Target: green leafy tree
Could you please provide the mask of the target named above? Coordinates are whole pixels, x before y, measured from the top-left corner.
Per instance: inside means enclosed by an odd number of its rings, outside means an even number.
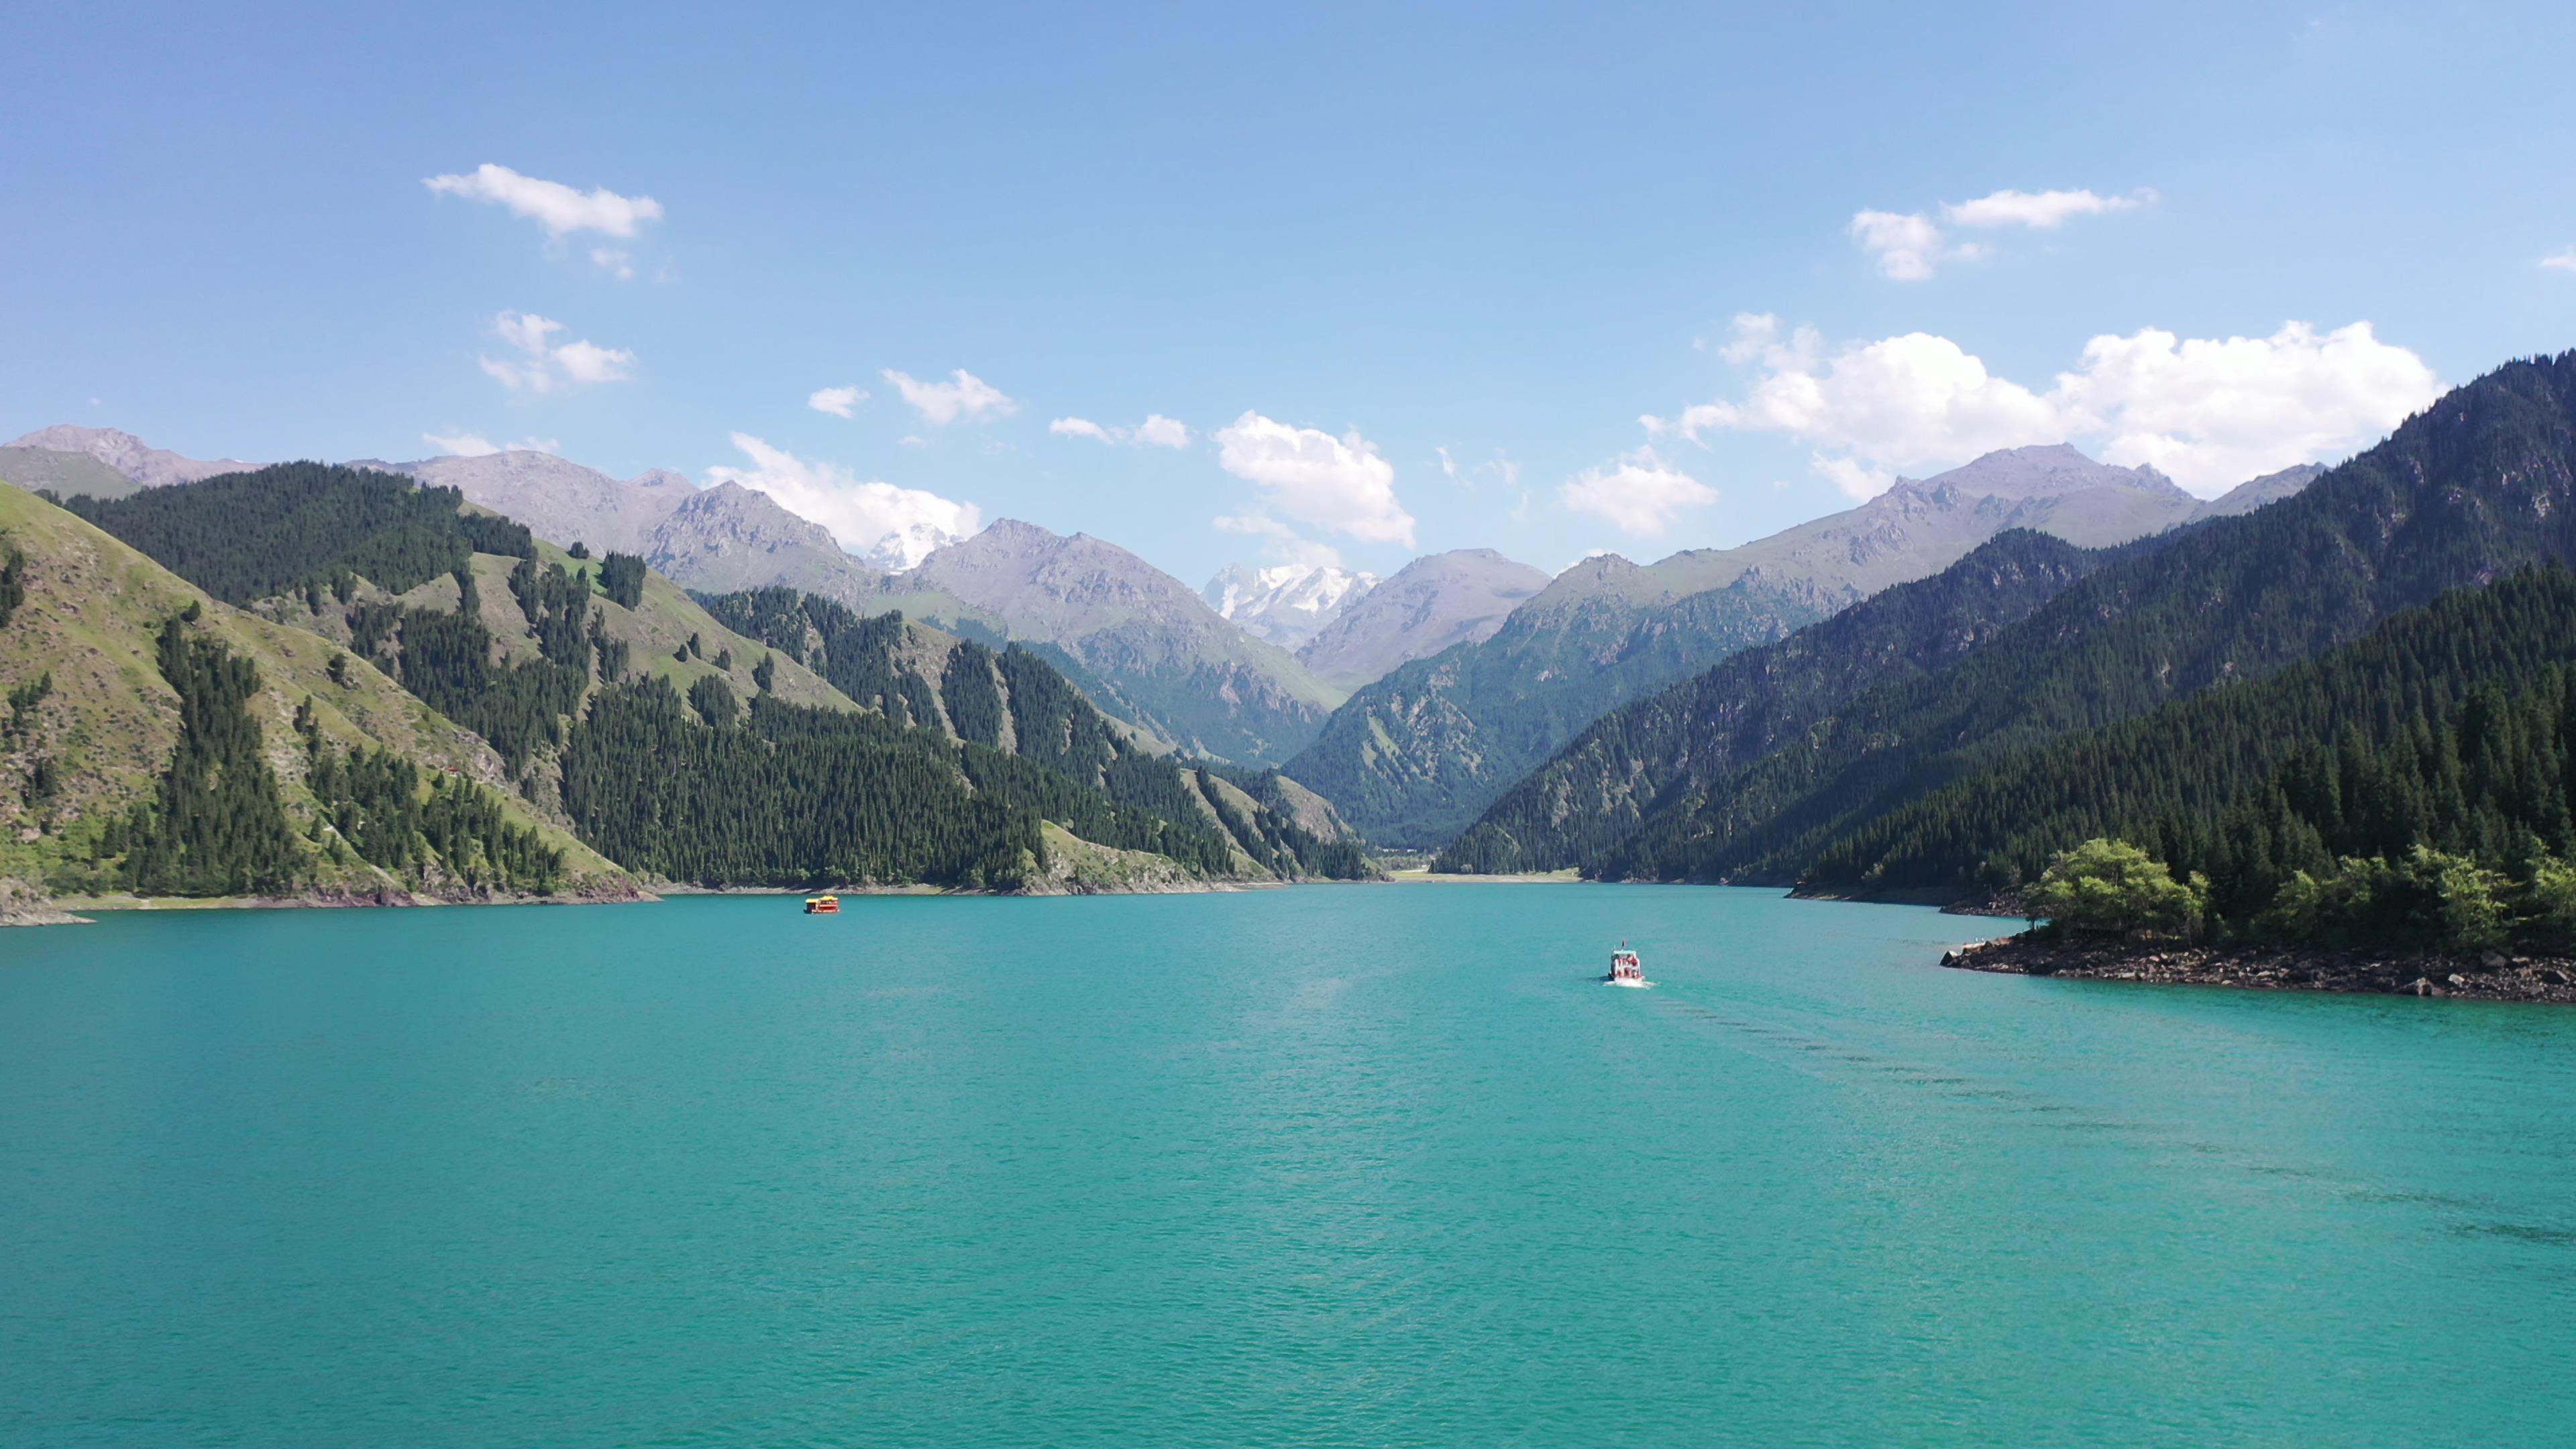
[[[2129,842],[2096,837],[2057,857],[2027,894],[2025,910],[2035,919],[2045,917],[2058,927],[2087,931],[2118,932],[2149,930],[2180,933],[2195,929],[2202,913],[2205,881],[2176,882],[2169,868]]]

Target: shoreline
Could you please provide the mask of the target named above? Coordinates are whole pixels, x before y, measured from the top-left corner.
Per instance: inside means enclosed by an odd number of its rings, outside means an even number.
[[[2018,935],[1962,944],[1941,956],[1945,968],[2039,977],[2246,989],[2440,997],[2499,1002],[2576,1005],[2576,959],[2546,956],[2466,955],[2454,953],[2386,953],[2355,949],[2039,939]]]

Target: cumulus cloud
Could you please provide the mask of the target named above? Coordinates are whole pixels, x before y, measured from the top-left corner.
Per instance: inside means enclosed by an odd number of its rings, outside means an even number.
[[[731,482],[763,492],[791,512],[825,526],[845,550],[882,567],[898,570],[913,568],[934,549],[979,531],[981,510],[975,504],[948,499],[934,493],[862,478],[834,464],[801,459],[750,434],[733,432],[729,439],[751,462],[748,468],[719,466],[708,469],[710,482]]]
[[[495,444],[483,435],[469,431],[450,434],[423,433],[423,441],[448,456],[477,457],[504,451],[532,451],[553,454],[561,451],[558,439],[530,437],[507,443]]]
[[[846,419],[853,418],[857,404],[867,399],[870,394],[856,385],[820,388],[808,396],[808,405],[811,409]]]
[[[565,184],[524,175],[506,167],[486,162],[471,173],[436,175],[423,182],[433,192],[502,205],[516,216],[537,221],[554,239],[577,232],[592,231],[619,238],[635,238],[642,223],[661,219],[664,207],[650,196],[627,197],[600,187],[585,193]]]
[[[566,329],[562,323],[539,315],[506,309],[495,316],[491,332],[512,350],[512,354],[496,358],[486,353],[478,358],[480,369],[512,391],[545,394],[567,386],[629,380],[638,359],[630,350],[608,348],[583,339],[556,344],[553,335]]]
[[[2376,439],[2439,396],[2443,384],[2412,351],[2380,342],[2366,321],[2319,334],[2306,323],[2290,322],[2267,338],[2185,339],[2152,327],[2128,337],[2099,336],[2087,343],[2078,370],[2060,375],[2052,399],[2066,412],[2071,434],[2102,436],[2105,461],[2155,466],[2195,492],[2215,493],[2246,479],[2303,462],[2339,457]]]
[[[2077,368],[2059,374],[2045,392],[1999,376],[1949,338],[1919,332],[1853,345],[1828,356],[1810,328],[1779,341],[1776,319],[1739,317],[1736,332],[1762,371],[1741,398],[1694,405],[1675,417],[1642,419],[1650,435],[1690,438],[1718,429],[1783,433],[1815,447],[1815,470],[1858,498],[1884,490],[1899,468],[1929,472],[2001,447],[2085,441],[2110,463],[2154,466],[2194,492],[2210,496],[2258,474],[2346,453],[2375,439],[2440,393],[2441,382],[2412,351],[2379,341],[2366,321],[2322,333],[2293,321],[2266,338],[2184,339],[2161,329],[2095,337],[2085,345]]]
[[[1219,463],[1226,471],[1266,490],[1269,500],[1292,518],[1369,542],[1395,542],[1415,546],[1415,519],[1401,506],[1394,489],[1394,469],[1356,429],[1338,438],[1317,429],[1292,427],[1249,410],[1213,435],[1220,446]]]
[[[1081,417],[1065,417],[1052,420],[1049,425],[1050,434],[1084,437],[1108,443],[1133,446],[1186,447],[1192,437],[1188,426],[1156,412],[1135,426],[1105,426]]]
[[[2538,264],[2543,268],[2576,272],[2576,247],[2571,247],[2558,253],[2543,257]]]
[[[1668,463],[1651,448],[1643,448],[1587,470],[1560,486],[1559,498],[1567,508],[1601,517],[1630,536],[1651,537],[1665,533],[1679,511],[1715,502],[1718,492]]]
[[[1925,213],[1865,209],[1855,214],[1848,230],[1886,277],[1902,280],[1928,280],[1944,262],[1976,260],[1989,253],[1983,243],[1951,241],[1941,227]],[[2033,193],[2006,189],[1964,202],[1942,204],[1942,220],[1955,227],[1989,229],[2014,226],[2054,230],[2071,217],[2134,210],[2157,199],[2153,189],[2142,188],[2126,195],[2103,196],[2090,190],[2052,190]]]
[[[897,370],[885,369],[882,375],[931,426],[944,427],[957,420],[975,421],[1014,414],[1019,403],[962,368],[953,370],[950,382],[924,381]]]
[[[591,249],[590,257],[594,264],[609,272],[619,280],[630,280],[636,275],[631,253],[624,250],[604,247]]]

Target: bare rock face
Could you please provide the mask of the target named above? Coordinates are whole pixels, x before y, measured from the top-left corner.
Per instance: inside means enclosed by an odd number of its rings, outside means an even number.
[[[247,470],[258,465],[233,460],[198,460],[151,446],[132,434],[117,430],[58,424],[34,431],[13,441],[8,447],[86,455],[142,488],[197,481],[220,474]]]
[[[654,469],[626,482],[552,454],[526,450],[509,450],[473,457],[450,456],[382,466],[432,485],[458,488],[469,501],[526,524],[537,536],[561,544],[584,543],[595,553],[614,551],[648,555],[656,529],[697,490],[683,475]]]
[[[1485,548],[1453,551],[1417,558],[1384,582],[1349,603],[1298,652],[1301,660],[1325,682],[1352,689],[1376,680],[1411,660],[1429,657],[1457,644],[1490,638],[1515,608],[1547,586],[1545,573]]]

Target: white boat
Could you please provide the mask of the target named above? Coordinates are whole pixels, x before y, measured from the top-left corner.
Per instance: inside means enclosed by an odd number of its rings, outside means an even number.
[[[1603,978],[1606,984],[1634,988],[1646,988],[1652,984],[1643,977],[1641,958],[1624,940],[1619,949],[1612,954],[1609,973]]]

